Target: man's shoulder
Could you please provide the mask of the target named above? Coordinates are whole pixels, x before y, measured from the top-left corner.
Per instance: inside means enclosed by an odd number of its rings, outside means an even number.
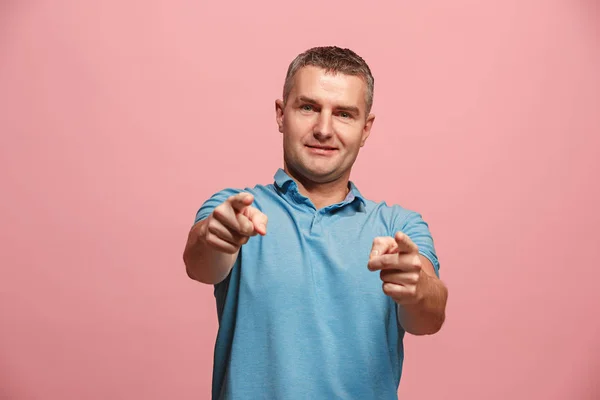
[[[378,201],[369,199],[364,199],[367,210],[373,213],[380,214],[387,217],[400,218],[407,217],[412,214],[416,214],[418,213],[414,210],[406,207],[398,203],[394,203],[383,200]]]
[[[379,221],[385,225],[390,231],[401,230],[410,230],[420,226],[428,227],[428,224],[425,220],[422,213],[416,209],[402,204],[385,201],[381,201],[365,200],[365,208],[370,221]]]

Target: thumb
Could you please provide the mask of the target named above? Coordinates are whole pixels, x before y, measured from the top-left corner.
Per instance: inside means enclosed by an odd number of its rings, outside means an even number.
[[[398,246],[394,238],[390,237],[378,237],[373,240],[372,248],[370,254],[370,259],[377,256],[385,254],[394,254],[397,250]]]
[[[233,209],[236,213],[243,212],[244,208],[248,207],[254,201],[254,197],[249,193],[245,192],[241,192],[228,198],[228,201]]]

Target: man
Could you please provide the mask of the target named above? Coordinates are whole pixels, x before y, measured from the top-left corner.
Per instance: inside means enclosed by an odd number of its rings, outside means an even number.
[[[370,112],[373,100],[373,78],[367,64],[351,50],[321,46],[302,53],[289,66],[282,99],[276,101],[276,121],[283,136],[284,164],[275,174],[273,183],[244,189],[227,189],[215,194],[200,207],[183,256],[189,278],[215,286],[219,329],[215,347],[213,381],[213,399],[395,399],[402,371],[404,334],[426,335],[436,333],[444,323],[447,289],[439,278],[439,264],[428,227],[419,214],[396,205],[369,201],[349,179],[353,163],[369,135],[375,118]],[[404,173],[400,167],[387,178]]]

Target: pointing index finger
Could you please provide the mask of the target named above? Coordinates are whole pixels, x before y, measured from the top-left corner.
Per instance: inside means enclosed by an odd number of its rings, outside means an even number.
[[[409,253],[418,252],[418,246],[410,239],[408,235],[398,230],[394,238],[398,246],[399,253]]]
[[[268,219],[267,215],[266,215],[259,210],[253,207],[249,207],[245,210],[247,211],[247,215],[250,220],[254,225],[254,228],[256,232],[264,236],[266,233]]]

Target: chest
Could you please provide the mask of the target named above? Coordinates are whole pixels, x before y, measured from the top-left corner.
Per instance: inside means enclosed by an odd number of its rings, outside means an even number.
[[[263,309],[287,304],[291,307],[326,307],[331,311],[339,307],[370,310],[376,312],[383,309],[389,300],[382,292],[379,272],[368,271],[367,264],[374,237],[389,235],[386,225],[364,213],[352,212],[328,213],[294,213],[284,210],[271,211],[269,216],[268,233],[263,237],[254,237],[243,247],[240,277],[240,294],[250,302],[257,302]]]

